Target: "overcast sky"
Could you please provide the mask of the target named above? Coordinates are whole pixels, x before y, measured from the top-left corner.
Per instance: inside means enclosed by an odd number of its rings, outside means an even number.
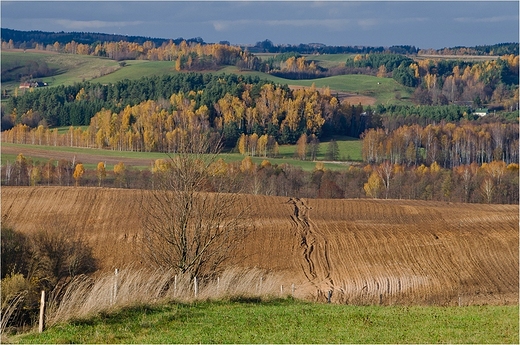
[[[1,0],[1,27],[22,30],[99,32],[162,38],[191,38],[200,37],[206,42],[228,41],[232,44],[251,44],[268,39],[277,44],[323,43],[329,45],[356,45],[373,46],[414,45],[419,48],[436,48],[480,45],[519,41],[519,1],[459,1],[399,1],[289,1],[285,2],[259,1],[108,1],[5,1]]]

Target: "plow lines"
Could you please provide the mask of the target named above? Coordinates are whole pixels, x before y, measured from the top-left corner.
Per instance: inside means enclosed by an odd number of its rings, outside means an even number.
[[[437,202],[398,200],[338,200],[240,195],[252,208],[251,224],[255,230],[227,264],[234,266],[255,268],[283,275],[287,289],[294,284],[293,293],[296,297],[325,302],[330,295],[332,302],[354,304],[433,304],[440,305],[507,304],[518,304],[519,218],[517,205],[452,204]],[[79,231],[87,238],[104,271],[142,263],[140,229],[141,191],[99,188],[57,187],[2,187],[2,218],[17,230],[28,234],[45,227],[60,226],[65,231]]]

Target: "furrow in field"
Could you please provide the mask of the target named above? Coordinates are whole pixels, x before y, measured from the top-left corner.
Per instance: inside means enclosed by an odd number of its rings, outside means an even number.
[[[242,207],[250,207],[251,233],[231,257],[228,264],[243,267],[254,267],[284,275],[287,286],[295,284],[296,296],[326,301],[326,292],[333,290],[332,302],[363,304],[439,304],[518,303],[519,233],[519,205],[484,205],[402,200],[333,200],[319,199],[305,200],[266,196],[240,195]],[[138,265],[141,259],[140,212],[142,191],[118,189],[70,187],[5,187],[1,189],[2,205],[2,220],[19,231],[30,234],[43,229],[58,228],[63,231],[77,231],[86,237],[104,271],[127,265]]]

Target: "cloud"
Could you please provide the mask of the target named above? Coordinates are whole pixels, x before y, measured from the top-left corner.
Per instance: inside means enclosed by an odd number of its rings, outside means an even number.
[[[279,20],[230,20],[210,21],[216,31],[226,31],[246,26],[250,27],[255,26],[261,27],[264,26],[277,27],[281,26],[298,27],[298,28],[305,27],[323,27],[332,30],[340,30],[346,27],[351,21],[347,19],[283,19]]]
[[[497,23],[507,21],[518,21],[520,17],[512,15],[510,16],[502,16],[484,17],[480,18],[470,17],[460,17],[454,18],[454,21],[462,23]]]
[[[356,20],[359,27],[365,30],[372,29],[377,27],[379,28],[393,26],[401,24],[426,22],[430,19],[423,17],[409,17],[405,18],[394,19],[380,18],[368,18]]]
[[[429,18],[423,17],[410,17],[406,18],[401,18],[392,20],[388,20],[388,23],[393,24],[406,23],[410,23],[425,22],[430,20]]]
[[[376,26],[380,25],[381,21],[381,20],[373,18],[368,18],[364,19],[361,19],[357,21],[358,25],[362,28],[365,29],[369,29]]]
[[[84,30],[99,29],[109,27],[122,27],[139,25],[144,23],[141,21],[123,21],[119,22],[105,21],[96,20],[86,21],[74,20],[62,19],[58,19],[53,21],[67,29],[74,30]]]

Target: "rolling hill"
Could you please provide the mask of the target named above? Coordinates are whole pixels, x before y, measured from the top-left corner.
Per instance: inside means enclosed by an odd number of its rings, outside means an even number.
[[[236,251],[227,265],[259,269],[283,275],[287,287],[295,283],[295,297],[325,301],[327,292],[332,290],[332,301],[336,303],[359,304],[433,304],[437,305],[500,304],[518,303],[519,233],[519,207],[515,205],[492,205],[396,200],[345,199],[341,200],[314,199],[310,200],[265,196],[241,195],[244,204],[250,204],[255,211],[250,219],[255,230],[242,247]],[[141,194],[139,190],[69,187],[3,187],[1,191],[2,203],[2,219],[19,231],[29,234],[46,227],[59,227],[66,231],[78,231],[87,238],[101,264],[102,271],[141,263],[140,206]]]
[[[32,50],[8,50],[2,52],[2,75],[13,74],[21,66],[30,64],[47,65],[49,69],[47,76],[38,78],[51,86],[66,85],[87,81],[109,84],[125,79],[137,79],[148,76],[183,73],[175,71],[173,62],[165,61],[131,60],[123,67],[116,61],[105,58],[83,55],[66,54]],[[203,71],[207,73],[218,73],[252,75],[278,83],[290,85],[294,87],[309,87],[314,83],[318,88],[329,87],[335,93],[339,93],[340,98],[351,97],[348,101],[352,104],[360,103],[364,105],[379,103],[394,103],[398,104],[407,103],[412,91],[411,89],[399,84],[391,78],[380,78],[364,75],[341,75],[323,78],[303,80],[291,80],[256,71],[242,71],[234,66],[227,66],[215,71]],[[337,55],[323,55],[316,58],[319,63],[329,67],[344,63],[347,54],[339,54]],[[20,82],[10,81],[3,83],[3,88],[9,93],[14,93]],[[399,93],[399,100],[395,95]]]

